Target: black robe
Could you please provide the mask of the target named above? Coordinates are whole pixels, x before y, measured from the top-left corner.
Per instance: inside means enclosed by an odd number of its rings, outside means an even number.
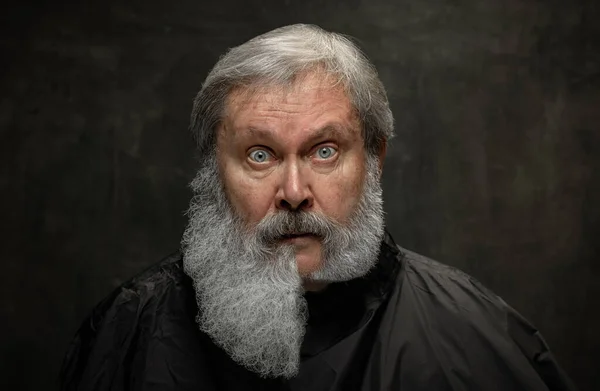
[[[294,379],[263,379],[235,363],[200,330],[195,320],[198,310],[191,281],[183,272],[181,253],[174,254],[119,288],[97,306],[78,332],[65,358],[60,379],[62,390],[186,390],[192,391],[235,390],[358,390],[365,391],[388,390],[417,391],[424,390],[529,390],[575,390],[574,386],[557,364],[539,332],[501,299],[466,274],[396,246],[390,236],[382,242],[378,266],[365,277],[345,283],[330,284],[322,293],[306,293],[309,309],[309,319],[301,353],[300,374]]]

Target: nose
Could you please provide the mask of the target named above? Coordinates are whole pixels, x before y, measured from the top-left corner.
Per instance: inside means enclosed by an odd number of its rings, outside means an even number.
[[[275,198],[276,207],[281,210],[296,211],[303,209],[310,209],[313,205],[313,195],[308,184],[308,178],[301,171],[298,162],[294,161],[290,161],[286,165],[282,174],[279,188]]]

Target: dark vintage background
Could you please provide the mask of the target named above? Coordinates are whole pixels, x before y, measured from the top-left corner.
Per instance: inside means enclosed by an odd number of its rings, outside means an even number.
[[[388,225],[399,244],[467,271],[489,286],[538,326],[564,366],[582,390],[600,390],[600,318],[598,314],[600,290],[600,9],[596,1],[403,0],[271,1],[247,0],[110,0],[26,2],[14,0],[0,11],[0,160],[0,227],[2,231],[0,290],[0,389],[52,390],[64,351],[75,330],[94,304],[116,286],[177,248],[186,220],[183,214],[190,194],[186,186],[196,167],[194,148],[186,129],[192,100],[209,68],[223,51],[271,28],[295,22],[313,23],[355,36],[377,66],[387,87],[397,122],[397,136],[391,144],[383,178]]]

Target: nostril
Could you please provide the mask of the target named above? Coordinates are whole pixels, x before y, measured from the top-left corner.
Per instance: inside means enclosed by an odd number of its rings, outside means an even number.
[[[304,199],[298,206],[297,209],[305,209],[309,207],[309,201],[308,199]]]
[[[279,203],[280,208],[283,209],[291,211],[299,210],[308,208],[310,203],[308,199],[304,199],[303,201],[296,205],[294,205],[283,198]]]
[[[280,207],[283,208],[281,209],[292,210],[292,205],[288,202],[285,200],[281,200],[280,203]]]

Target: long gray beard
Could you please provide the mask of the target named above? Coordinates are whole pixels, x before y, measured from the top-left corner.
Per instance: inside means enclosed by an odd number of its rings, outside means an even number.
[[[346,281],[365,275],[376,263],[384,228],[381,190],[376,159],[369,156],[367,163],[367,174],[364,189],[358,204],[346,225],[342,225],[324,215],[312,212],[280,212],[266,216],[255,227],[249,227],[239,218],[227,199],[219,177],[216,161],[213,157],[206,161],[191,184],[194,194],[189,210],[190,220],[182,238],[184,270],[193,280],[199,311],[197,319],[200,328],[235,361],[263,377],[293,377],[298,373],[300,361],[300,347],[303,339],[307,317],[306,301],[303,296],[302,279],[298,273],[293,245],[280,244],[281,235],[298,232],[314,233],[322,239],[322,267],[304,279],[320,282]]]

